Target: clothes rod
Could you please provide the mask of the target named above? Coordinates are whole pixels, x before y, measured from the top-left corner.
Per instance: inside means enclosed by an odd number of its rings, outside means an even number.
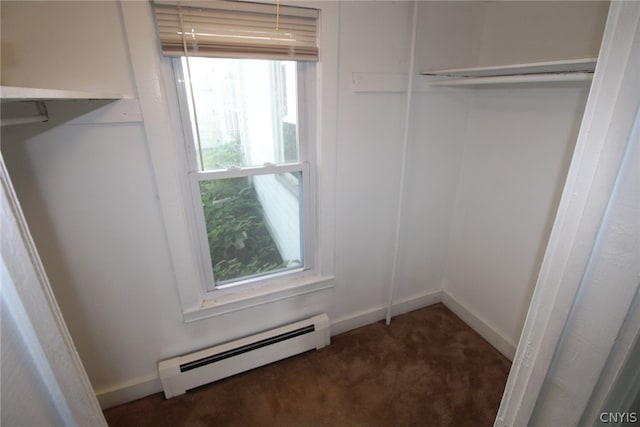
[[[10,118],[2,118],[0,121],[2,127],[7,126],[26,124],[47,122],[50,118],[46,115],[37,115],[35,116],[22,117]]]

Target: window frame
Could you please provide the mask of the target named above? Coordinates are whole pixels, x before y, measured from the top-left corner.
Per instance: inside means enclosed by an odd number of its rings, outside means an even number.
[[[153,182],[159,209],[158,224],[166,239],[167,262],[171,263],[178,307],[185,323],[195,322],[216,316],[253,309],[286,300],[299,303],[311,296],[325,298],[335,285],[335,236],[338,103],[338,69],[339,7],[338,3],[309,1],[285,1],[290,4],[320,9],[319,34],[322,51],[320,61],[316,63],[316,76],[307,89],[313,91],[316,106],[314,126],[308,129],[316,139],[314,154],[316,174],[313,185],[316,203],[311,212],[312,220],[316,226],[315,268],[302,277],[289,280],[278,280],[260,287],[229,293],[219,291],[206,294],[201,286],[204,280],[200,272],[195,232],[188,214],[190,200],[186,166],[187,160],[183,138],[177,92],[171,59],[163,56],[157,38],[152,5],[148,2],[124,2],[120,3],[126,34],[126,38],[141,116],[140,129],[146,140],[150,167],[150,178]]]
[[[268,282],[271,276],[285,277],[299,275],[313,268],[313,247],[314,225],[308,219],[311,206],[311,187],[308,183],[310,172],[309,165],[306,161],[281,165],[272,165],[257,167],[235,168],[223,170],[202,172],[190,172],[189,176],[193,213],[199,244],[202,273],[205,278],[203,285],[205,292],[216,292],[232,287],[260,286],[264,282]],[[288,172],[301,172],[303,177],[303,187],[302,192],[304,196],[300,205],[302,212],[301,230],[303,245],[303,266],[299,268],[263,273],[258,276],[241,277],[231,283],[215,284],[210,253],[210,248],[208,242],[206,225],[200,197],[200,182],[218,179],[252,177],[266,175],[287,173]],[[290,190],[283,186],[286,191]]]
[[[303,279],[315,275],[316,253],[316,236],[317,230],[314,212],[316,203],[314,159],[316,103],[312,88],[316,78],[315,63],[298,61],[296,67],[297,100],[296,98],[299,162],[257,165],[214,170],[201,171],[198,162],[190,110],[182,57],[174,57],[171,61],[178,100],[184,147],[187,154],[188,196],[191,202],[188,206],[191,225],[196,234],[201,283],[200,287],[206,300],[217,298],[226,294],[258,288],[279,282]],[[199,186],[201,181],[275,174],[283,174],[290,172],[300,172],[302,176],[302,200],[300,204],[301,214],[301,232],[303,259],[302,267],[241,278],[231,283],[216,285],[213,271]],[[287,192],[292,189],[275,176],[277,180]],[[281,141],[277,141],[276,150],[281,150]]]

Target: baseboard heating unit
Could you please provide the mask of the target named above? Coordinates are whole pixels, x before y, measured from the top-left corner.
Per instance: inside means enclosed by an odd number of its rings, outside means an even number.
[[[206,384],[313,349],[320,349],[330,343],[330,329],[329,320],[327,314],[321,314],[308,319],[202,350],[189,354],[162,361],[158,364],[159,375],[166,399],[183,394],[188,390]]]

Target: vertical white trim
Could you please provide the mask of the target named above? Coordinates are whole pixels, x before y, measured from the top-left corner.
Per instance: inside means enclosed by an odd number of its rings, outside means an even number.
[[[299,159],[308,163],[308,170],[302,174],[302,217],[300,221],[302,244],[304,270],[314,270],[318,264],[317,260],[319,248],[317,244],[318,240],[317,208],[318,204],[317,178],[318,176],[317,169],[316,154],[321,143],[316,130],[316,124],[317,110],[320,104],[315,90],[317,74],[317,63],[312,64],[299,62],[296,67],[297,97],[296,101],[298,125],[298,141]],[[301,98],[306,102],[300,102]]]
[[[335,244],[336,236],[336,197],[337,187],[336,172],[338,168],[338,155],[337,148],[340,107],[338,101],[340,49],[339,41],[341,28],[340,21],[340,2],[323,2],[314,7],[321,8],[319,35],[320,33],[320,61],[316,69],[315,98],[318,106],[316,110],[314,123],[317,149],[315,154],[316,174],[314,180],[316,207],[314,214],[316,223],[316,269],[320,275],[331,275],[335,272],[336,258]]]
[[[389,288],[386,319],[386,324],[390,325],[393,301],[397,278],[397,268],[402,224],[403,208],[405,196],[405,186],[406,162],[408,146],[410,122],[413,87],[415,62],[415,52],[417,32],[419,8],[419,2],[416,0],[413,5],[413,15],[411,35],[410,54],[408,70],[408,75],[403,135],[402,156],[401,161],[400,172],[399,195],[396,216],[395,239],[390,283]]]
[[[573,304],[579,297],[578,291],[588,264],[619,170],[639,102],[637,66],[640,61],[639,49],[637,43],[640,2],[613,1],[611,6],[592,86],[567,180],[529,311],[496,421],[494,426],[525,426],[529,423],[562,336],[567,326]],[[576,402],[578,408],[584,402]]]
[[[120,1],[128,48],[128,52],[144,123],[144,129],[166,234],[169,249],[183,313],[201,307],[204,291],[200,286],[206,281],[202,276],[197,251],[196,235],[192,229],[186,209],[187,203],[191,203],[182,184],[188,170],[179,168],[180,162],[175,160],[187,154],[175,148],[173,138],[180,138],[179,131],[171,126],[172,120],[162,72],[163,68],[150,3],[141,1]]]
[[[5,264],[4,259],[0,259],[0,281],[2,284],[2,295],[3,311],[8,312],[14,323],[22,340],[24,343],[36,369],[38,378],[41,380],[49,398],[52,402],[56,412],[60,419],[67,424],[77,425],[58,382],[49,363],[48,359],[25,308],[22,303],[10,274]]]
[[[580,425],[593,424],[594,427],[604,427],[609,423],[604,423],[599,419],[602,412],[623,412],[631,410],[632,401],[640,391],[640,348],[640,288],[634,297],[633,305],[628,313],[623,330],[616,338],[616,347],[610,355],[606,367],[601,374],[598,385],[593,393],[581,420]]]
[[[5,165],[4,159],[0,154],[0,175],[2,187],[1,212],[2,297],[16,323],[27,348],[38,368],[38,373],[62,421],[67,425],[78,425],[107,426],[92,387],[78,355],[60,311],[30,233]]]

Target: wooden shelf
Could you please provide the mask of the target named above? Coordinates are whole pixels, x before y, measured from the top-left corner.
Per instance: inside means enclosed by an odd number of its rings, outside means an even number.
[[[555,82],[578,82],[591,80],[596,64],[596,58],[582,58],[578,59],[530,63],[508,64],[499,66],[447,69],[422,72],[421,75],[437,77],[429,82],[433,86],[467,86],[526,83]]]

